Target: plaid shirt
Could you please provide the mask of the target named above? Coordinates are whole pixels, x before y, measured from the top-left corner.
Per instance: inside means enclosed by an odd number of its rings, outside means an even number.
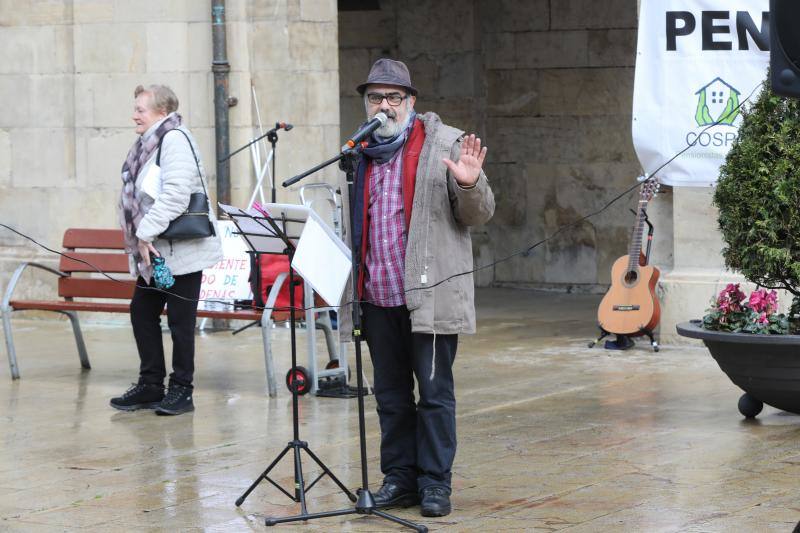
[[[365,264],[366,265],[365,294],[366,300],[379,307],[391,307],[405,305],[404,286],[404,274],[406,239],[402,183],[402,148],[391,160],[383,164],[372,163],[369,174],[369,200],[368,211],[369,215],[368,248]]]

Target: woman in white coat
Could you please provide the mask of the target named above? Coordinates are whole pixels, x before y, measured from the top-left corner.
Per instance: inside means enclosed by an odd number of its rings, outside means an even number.
[[[131,273],[138,278],[130,309],[131,321],[140,359],[139,380],[122,395],[111,399],[112,407],[123,410],[155,409],[157,414],[174,415],[194,410],[192,398],[194,366],[194,331],[203,269],[211,266],[222,259],[222,247],[218,234],[208,238],[168,241],[159,238],[170,223],[187,209],[191,193],[204,192],[204,173],[195,141],[177,113],[178,100],[171,88],[161,85],[136,88],[133,121],[140,136],[131,148],[122,169],[123,186],[118,211],[130,260]],[[165,305],[173,344],[172,367],[166,394],[164,388],[166,371],[160,321]],[[163,257],[175,280],[171,288],[164,291],[155,288],[151,255]],[[160,145],[160,173],[155,164]],[[216,225],[212,209],[208,209],[212,223]]]

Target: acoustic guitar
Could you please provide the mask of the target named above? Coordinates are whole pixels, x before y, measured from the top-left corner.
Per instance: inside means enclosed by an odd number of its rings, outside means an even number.
[[[655,179],[648,179],[641,184],[636,221],[632,230],[628,253],[614,261],[611,272],[611,286],[601,302],[597,314],[599,326],[606,332],[619,335],[634,336],[652,333],[660,318],[660,305],[655,293],[655,289],[660,273],[657,268],[646,264],[646,259],[642,252],[642,242],[643,238],[646,206],[658,190],[659,184]]]

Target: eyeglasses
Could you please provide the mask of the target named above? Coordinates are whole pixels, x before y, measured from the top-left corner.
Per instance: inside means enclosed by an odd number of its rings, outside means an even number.
[[[383,94],[381,93],[368,93],[367,98],[369,102],[374,105],[380,105],[384,99],[392,106],[396,106],[400,105],[402,101],[409,97],[406,95],[402,95],[399,93],[394,92],[394,93]]]

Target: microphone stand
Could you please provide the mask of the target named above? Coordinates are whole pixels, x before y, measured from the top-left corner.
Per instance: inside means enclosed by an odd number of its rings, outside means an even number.
[[[369,489],[365,428],[365,418],[363,372],[361,348],[361,319],[359,309],[356,282],[358,278],[357,271],[360,260],[353,249],[351,253],[352,299],[353,338],[355,346],[360,455],[362,475],[362,486],[357,491],[358,497],[354,507],[331,511],[278,518],[266,518],[265,525],[271,526],[281,523],[304,521],[319,518],[356,514],[377,516],[396,523],[421,533],[428,533],[428,527],[392,515],[376,508],[373,496]],[[354,182],[356,166],[361,153],[367,143],[363,141],[303,173],[284,181],[282,185],[286,187],[298,182],[305,177],[337,161],[341,169],[346,173],[346,177],[350,206],[354,206],[355,190]]]
[[[278,127],[271,129],[265,134],[270,145],[272,145],[272,181],[272,193],[271,198],[273,204],[276,203],[275,198],[275,182],[278,178],[275,174],[275,161],[277,153],[275,150],[275,145],[278,144]]]
[[[272,151],[272,177],[271,200],[272,203],[276,203],[276,187],[275,183],[276,179],[275,171],[276,165],[276,146],[278,139],[277,132],[283,128],[287,131],[293,126],[278,122],[275,127],[269,130],[260,136],[251,140],[251,141],[217,161],[224,162],[231,158],[235,155],[261,140],[265,138],[270,142]]]
[[[276,146],[278,139],[277,132],[278,128],[277,127],[272,129],[265,134],[271,145],[272,157],[271,165],[272,163],[271,198],[271,203],[276,203],[276,178],[277,180],[276,171]]]

